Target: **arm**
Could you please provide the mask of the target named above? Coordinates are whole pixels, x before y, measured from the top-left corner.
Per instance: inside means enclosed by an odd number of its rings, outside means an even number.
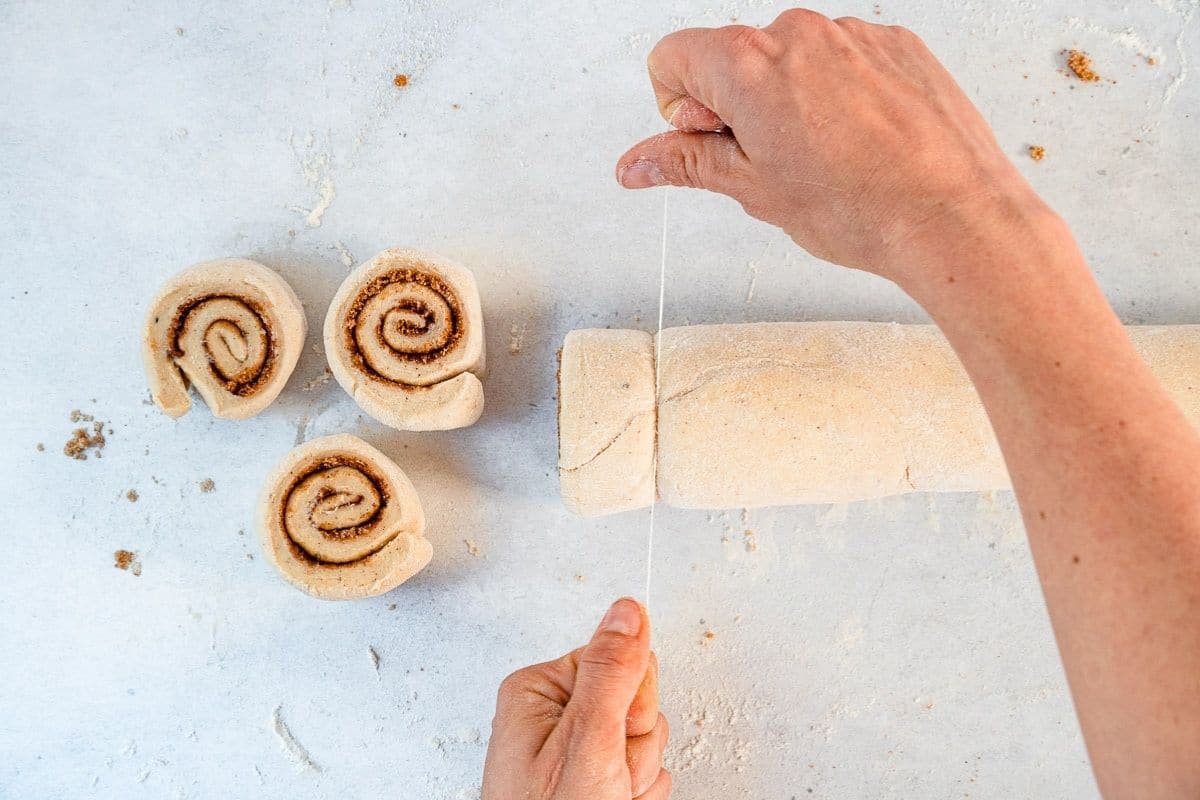
[[[931,282],[910,289],[941,326],[968,370],[988,410],[1009,467],[1085,738],[1101,788],[1108,797],[1192,797],[1200,793],[1200,480],[1200,444],[1197,435],[1137,355],[1063,225],[1053,218],[1028,231],[1028,250],[1020,259],[1006,253],[1014,235],[1007,231],[980,231],[975,257],[960,249],[925,262],[958,277],[953,285]]]
[[[923,305],[945,333],[975,383],[991,418],[1013,480],[1083,731],[1101,789],[1110,798],[1200,796],[1200,439],[1137,355],[1090,273],[1065,224],[1037,196],[1006,159],[980,115],[918,38],[903,30],[796,10],[764,29],[740,27],[676,32],[655,46],[648,65],[660,109],[676,130],[642,142],[620,159],[617,178],[629,189],[668,184],[710,189],[733,197],[752,215],[782,227],[797,243],[818,257],[890,277]]]

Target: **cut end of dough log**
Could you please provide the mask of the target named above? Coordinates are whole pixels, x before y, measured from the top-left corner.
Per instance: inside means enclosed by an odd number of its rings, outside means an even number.
[[[260,502],[259,523],[261,542],[267,557],[289,583],[317,598],[338,600],[377,596],[393,589],[424,568],[432,557],[432,546],[424,536],[425,518],[416,490],[401,469],[378,450],[354,436],[343,434],[315,439],[291,451],[269,476]]]
[[[574,330],[566,336],[560,357],[559,382],[559,471],[561,492],[566,506],[576,513],[591,517],[646,507],[655,503],[654,468],[656,426],[653,336],[638,330]]]
[[[143,360],[153,401],[168,415],[178,418],[190,409],[189,387],[194,387],[216,417],[242,420],[263,411],[278,396],[290,376],[302,351],[306,330],[304,311],[292,288],[276,273],[259,263],[244,259],[224,259],[198,264],[172,277],[161,289],[149,308],[142,335]]]
[[[445,430],[472,425],[482,413],[484,398],[481,380],[485,358],[483,321],[477,286],[469,270],[448,260],[415,250],[389,249],[360,266],[346,279],[332,301],[324,326],[324,344],[333,376],[367,414],[393,428],[412,431]]]

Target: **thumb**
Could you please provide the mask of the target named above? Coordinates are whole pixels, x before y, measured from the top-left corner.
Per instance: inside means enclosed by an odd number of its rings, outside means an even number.
[[[670,131],[647,139],[634,146],[619,159],[616,172],[618,181],[624,188],[637,189],[667,185],[706,189],[737,198],[747,190],[752,172],[750,162],[732,134],[727,132]]]
[[[622,598],[611,606],[589,643],[577,653],[578,664],[573,690],[565,712],[576,716],[581,728],[605,739],[614,733],[623,739],[627,714],[649,666],[650,625],[643,608],[634,599]]]

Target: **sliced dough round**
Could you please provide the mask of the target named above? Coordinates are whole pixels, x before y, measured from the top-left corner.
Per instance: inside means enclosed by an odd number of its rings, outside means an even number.
[[[655,378],[653,338],[645,332],[629,330],[588,329],[569,332],[560,355],[559,384],[559,463],[560,489],[567,508],[582,515],[595,516],[653,505],[656,495],[654,470],[656,423]]]
[[[484,398],[481,381],[485,359],[483,321],[477,286],[469,270],[440,257],[412,250],[390,249],[375,256],[348,276],[333,299],[324,324],[324,342],[332,374],[367,414],[394,428],[413,431],[444,430],[472,425],[482,413]]]
[[[189,385],[195,388],[217,418],[245,419],[262,411],[278,396],[290,376],[302,351],[306,330],[303,307],[292,289],[278,274],[259,263],[244,259],[223,259],[192,266],[169,279],[150,305],[143,331],[143,359],[153,401],[170,416],[179,417],[190,409]]]
[[[415,488],[398,466],[378,450],[353,435],[341,434],[315,439],[291,451],[269,476],[259,506],[260,537],[265,554],[289,583],[318,598],[339,600],[374,596],[388,592],[427,566],[432,556],[432,546],[424,536],[425,517]]]

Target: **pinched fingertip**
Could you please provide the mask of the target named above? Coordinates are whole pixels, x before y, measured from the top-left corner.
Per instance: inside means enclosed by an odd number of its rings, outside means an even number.
[[[685,131],[698,131],[717,132],[725,130],[726,124],[718,115],[693,97],[686,96],[679,98],[667,106],[666,113],[667,121],[675,129]]]

